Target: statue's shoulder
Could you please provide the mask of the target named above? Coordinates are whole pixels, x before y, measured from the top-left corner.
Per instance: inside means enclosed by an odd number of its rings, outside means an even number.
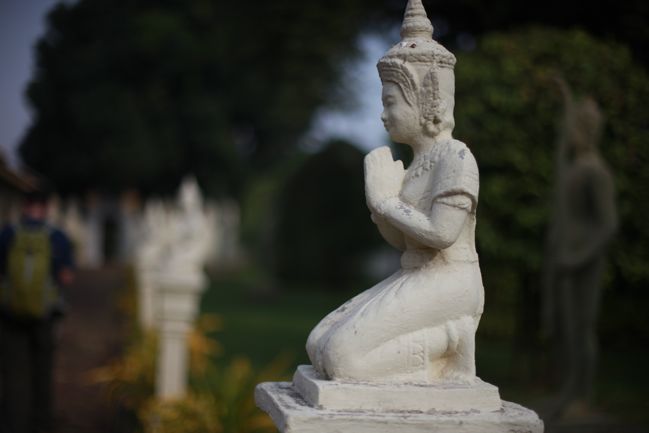
[[[449,161],[464,166],[474,165],[477,166],[474,156],[466,144],[459,140],[455,139],[448,139],[438,144],[435,149],[436,159],[444,161]]]
[[[436,151],[436,157],[438,168],[444,175],[453,177],[464,176],[478,177],[478,167],[474,156],[465,143],[455,139],[450,139],[438,144]]]
[[[463,142],[454,139],[450,139],[438,144],[436,151],[436,163],[434,181],[434,185],[435,195],[446,195],[455,192],[466,194],[477,200],[479,185],[479,173],[477,164],[475,158],[467,146]]]

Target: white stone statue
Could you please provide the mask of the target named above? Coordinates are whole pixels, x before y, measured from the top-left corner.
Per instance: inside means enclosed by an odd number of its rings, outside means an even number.
[[[479,184],[477,163],[465,144],[453,138],[454,72],[455,56],[432,39],[432,27],[420,0],[410,0],[401,31],[402,40],[387,52],[377,65],[383,85],[382,99],[384,108],[381,118],[392,140],[409,145],[415,154],[412,164],[405,170],[401,161],[394,161],[388,147],[380,147],[365,157],[365,192],[372,219],[387,242],[402,251],[401,270],[352,299],[324,318],[309,335],[307,350],[313,365],[319,373],[329,379],[350,381],[431,383],[440,380],[469,383],[475,382],[474,337],[483,310],[484,294],[474,236]]]
[[[365,159],[366,198],[372,219],[387,242],[402,252],[400,270],[329,314],[312,331],[307,342],[307,351],[313,366],[298,366],[291,383],[274,382],[258,384],[255,396],[257,404],[270,415],[282,433],[352,433],[365,432],[388,433],[505,433],[518,432],[543,433],[543,424],[535,413],[513,403],[501,401],[497,387],[476,378],[474,350],[475,333],[483,310],[484,293],[474,238],[479,181],[476,161],[466,145],[452,138],[454,98],[454,56],[432,39],[432,28],[420,0],[409,0],[401,33],[402,41],[391,49],[377,64],[383,85],[383,121],[393,141],[411,145],[415,158],[406,171],[400,161],[394,161],[388,147],[373,150]]]
[[[159,262],[159,267],[154,279],[157,301],[156,310],[157,326],[160,338],[156,383],[156,393],[159,398],[170,399],[182,397],[186,393],[188,364],[187,335],[199,311],[200,295],[208,283],[203,270],[209,255],[214,234],[209,213],[205,211],[199,188],[194,178],[188,178],[183,181],[179,193],[177,207],[168,214],[171,219],[167,225],[169,238],[166,242],[165,250]]]
[[[210,226],[211,222],[203,207],[203,202],[198,185],[194,178],[187,178],[183,182],[179,191],[177,209],[172,215],[172,220],[170,228],[170,241],[167,252],[163,260],[164,273],[193,274],[203,274],[203,269],[211,249],[214,233]]]

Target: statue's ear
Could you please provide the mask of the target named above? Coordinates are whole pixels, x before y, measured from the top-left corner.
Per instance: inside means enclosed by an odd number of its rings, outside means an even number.
[[[431,137],[437,136],[441,131],[441,119],[437,116],[435,116],[431,119],[422,119],[422,123],[425,134]]]

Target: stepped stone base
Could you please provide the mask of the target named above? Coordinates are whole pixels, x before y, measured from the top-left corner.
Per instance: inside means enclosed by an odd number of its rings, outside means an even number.
[[[294,388],[310,406],[335,410],[411,411],[463,411],[468,410],[493,411],[502,408],[498,388],[478,379],[474,384],[442,383],[430,385],[426,384],[381,384],[358,382],[347,382],[333,381],[320,378],[312,366],[303,365],[298,367],[293,379]]]
[[[346,383],[319,379],[310,366],[299,366],[293,382],[269,382],[258,385],[255,394],[257,405],[270,415],[278,429],[283,433],[543,433],[543,423],[534,412],[516,404],[499,400],[497,387],[480,381],[473,386],[456,384],[424,385],[383,385],[356,383]]]

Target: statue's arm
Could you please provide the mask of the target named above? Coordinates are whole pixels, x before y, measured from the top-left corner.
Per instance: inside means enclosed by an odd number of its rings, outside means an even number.
[[[405,240],[403,233],[392,225],[383,217],[373,212],[371,216],[372,221],[376,224],[379,231],[383,238],[392,246],[397,249],[401,251],[405,251],[406,247]]]
[[[477,167],[473,158],[465,148],[450,148],[449,155],[438,171],[443,181],[437,182],[431,208],[423,212],[400,199],[399,194],[404,178],[404,170],[400,161],[393,161],[388,147],[376,149],[365,157],[365,182],[367,203],[375,221],[380,221],[379,229],[388,242],[400,249],[405,249],[405,236],[436,249],[445,249],[456,241],[464,225],[467,215],[475,208],[477,197]]]
[[[444,249],[450,247],[458,238],[473,205],[471,198],[463,194],[458,194],[450,196],[442,197],[434,201],[429,214],[420,211],[396,197],[385,200],[377,209],[379,215],[396,228],[409,237],[414,239],[423,244],[435,249]]]

